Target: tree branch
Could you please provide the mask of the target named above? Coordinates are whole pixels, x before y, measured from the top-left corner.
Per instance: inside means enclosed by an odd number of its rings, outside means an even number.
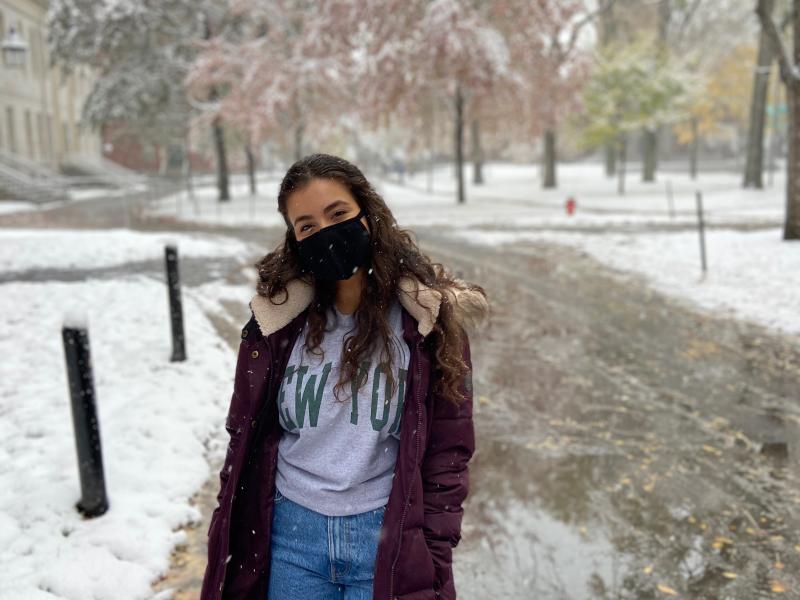
[[[608,10],[615,4],[616,0],[602,0],[596,10],[586,13],[583,17],[573,24],[569,39],[566,44],[566,48],[562,48],[561,44],[557,41],[558,33],[554,36],[553,45],[554,45],[558,63],[560,64],[566,61],[567,58],[574,48],[581,30],[600,15]]]
[[[780,70],[781,79],[787,86],[791,84],[800,82],[800,73],[797,68],[797,66],[792,63],[781,38],[777,27],[771,16],[768,12],[765,4],[765,0],[758,0],[757,6],[755,11],[759,19],[763,29],[772,43],[777,56]]]

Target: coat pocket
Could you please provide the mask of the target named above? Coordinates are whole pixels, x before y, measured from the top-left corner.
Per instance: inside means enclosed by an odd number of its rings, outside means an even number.
[[[401,547],[397,565],[396,578],[396,584],[398,588],[398,598],[405,598],[403,592],[407,594],[429,592],[434,595],[434,586],[436,575],[433,557],[427,544],[421,527],[414,527],[403,531]],[[416,598],[416,596],[409,596],[409,600]],[[429,598],[435,598],[432,594]],[[419,598],[428,597],[423,595]]]

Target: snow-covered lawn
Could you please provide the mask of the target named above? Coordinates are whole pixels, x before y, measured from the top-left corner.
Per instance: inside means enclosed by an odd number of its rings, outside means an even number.
[[[38,207],[36,203],[17,200],[2,200],[0,203],[0,214],[6,214],[26,211],[30,210],[34,210]]]
[[[248,178],[241,174],[231,175],[229,188],[231,200],[227,202],[217,202],[218,193],[214,177],[207,175],[195,177],[192,195],[185,189],[152,202],[146,207],[145,214],[152,216],[170,216],[186,222],[219,224],[234,226],[248,225],[269,226],[278,226],[283,222],[277,209],[277,198],[280,182],[280,175],[260,173],[257,178],[257,195],[253,196],[249,193],[250,188]]]
[[[181,234],[140,232],[126,229],[82,230],[32,228],[28,229],[0,229],[0,271],[5,272],[41,268],[101,268],[137,261],[163,258],[165,245],[177,242],[179,256],[203,256],[240,255],[248,250],[244,243],[234,238],[203,233],[199,234],[187,233]]]
[[[251,286],[233,287],[212,281],[197,288],[182,289],[188,360],[172,363],[167,295],[164,283],[140,274],[111,280],[88,280],[80,282],[11,282],[0,284],[0,351],[3,356],[0,396],[0,545],[0,596],[3,600],[102,599],[128,600],[152,598],[151,583],[168,570],[172,548],[186,538],[180,526],[201,520],[201,512],[188,501],[209,477],[209,461],[221,459],[225,447],[224,416],[229,402],[236,354],[219,336],[205,313],[217,309],[221,299],[249,300]],[[65,317],[83,313],[88,323],[109,509],[103,516],[84,520],[73,506],[80,498],[80,484],[61,332]],[[45,231],[0,231],[4,270],[50,265],[54,262],[85,269],[161,253],[162,234],[139,234],[114,230],[105,232]],[[183,254],[237,252],[247,263],[251,257],[239,243],[212,239],[205,242],[180,234],[172,235]],[[11,260],[15,248],[22,248],[17,260]]]
[[[781,227],[750,232],[718,229],[706,230],[707,274],[702,277],[699,236],[697,232],[655,232],[600,234],[546,231],[528,232],[467,229],[451,233],[470,243],[495,245],[526,241],[552,242],[580,248],[599,260],[617,269],[643,275],[653,287],[671,296],[687,299],[714,313],[749,320],[791,334],[800,335],[800,241],[781,241]]]
[[[30,211],[44,211],[86,200],[107,197],[105,198],[117,197],[121,198],[134,192],[147,190],[147,185],[143,183],[137,183],[121,188],[97,187],[73,188],[67,190],[68,199],[47,202],[34,202],[22,200],[0,200],[0,214],[16,213]]]
[[[690,226],[696,222],[695,191],[702,190],[706,220],[710,223],[779,225],[784,211],[783,195],[785,178],[781,172],[776,174],[773,185],[763,190],[743,190],[740,174],[729,172],[701,173],[696,181],[681,172],[659,172],[658,182],[643,183],[637,171],[628,176],[625,196],[617,195],[617,181],[604,177],[602,165],[594,163],[566,164],[558,168],[559,186],[554,190],[542,190],[536,165],[489,163],[484,168],[485,185],[471,184],[471,166],[465,172],[467,202],[460,206],[455,203],[455,183],[450,166],[440,166],[435,170],[430,191],[427,173],[420,171],[400,184],[395,180],[371,178],[402,226],[439,226],[445,228],[458,228],[468,226],[534,228],[555,228],[576,227],[602,229],[612,225],[676,224]],[[183,190],[150,205],[148,214],[174,216],[184,221],[239,225],[284,226],[277,208],[277,195],[281,178],[275,176],[260,178],[257,196],[251,197],[245,179],[239,176],[231,187],[232,201],[219,203],[213,180],[206,178],[204,183],[196,185],[194,201]],[[577,210],[574,215],[566,215],[565,202],[570,196],[576,200]],[[667,186],[669,180],[672,191],[674,216],[670,215]]]

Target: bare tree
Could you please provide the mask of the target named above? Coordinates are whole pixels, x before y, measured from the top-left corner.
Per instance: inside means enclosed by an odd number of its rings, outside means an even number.
[[[763,26],[760,35],[756,67],[754,77],[753,93],[750,109],[750,120],[748,135],[746,161],[743,186],[747,188],[763,188],[762,174],[763,170],[763,145],[764,129],[770,66],[774,59],[774,51],[769,36]],[[774,0],[765,0],[764,5],[765,10],[771,15],[774,7]]]
[[[758,0],[756,13],[764,30],[770,38],[777,55],[781,79],[785,86],[788,106],[788,147],[786,203],[786,210],[783,235],[784,240],[800,240],[800,130],[798,126],[800,122],[800,51],[800,0],[792,0],[791,15],[793,46],[791,54],[787,51],[780,36],[778,28],[772,18],[769,4],[771,0]]]

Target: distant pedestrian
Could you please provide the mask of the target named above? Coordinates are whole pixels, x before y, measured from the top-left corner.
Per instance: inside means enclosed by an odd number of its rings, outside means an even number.
[[[200,599],[327,600],[456,599],[451,553],[461,539],[462,503],[469,493],[468,465],[475,447],[472,413],[472,367],[468,332],[485,322],[490,310],[483,287],[454,278],[447,269],[422,253],[407,230],[400,229],[385,202],[356,166],[339,157],[315,153],[294,163],[283,178],[278,195],[278,208],[286,224],[285,240],[256,264],[259,275],[256,294],[250,302],[252,316],[244,326],[226,428],[231,436],[208,534],[208,561]]]

